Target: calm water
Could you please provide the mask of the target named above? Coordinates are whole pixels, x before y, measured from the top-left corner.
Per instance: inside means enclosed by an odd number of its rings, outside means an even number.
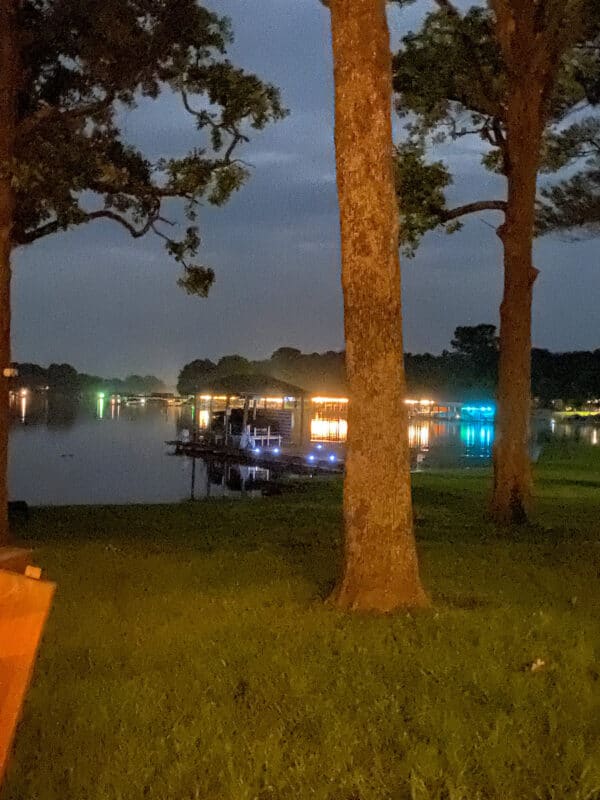
[[[9,475],[11,498],[37,505],[172,502],[189,498],[193,487],[195,496],[239,496],[242,486],[251,494],[258,493],[257,483],[270,479],[269,470],[249,467],[206,465],[202,460],[170,455],[164,441],[178,437],[182,428],[191,427],[189,407],[170,407],[158,402],[135,406],[118,405],[100,401],[95,405],[33,397],[15,399],[13,405]],[[481,466],[490,463],[494,436],[494,426],[430,421],[410,425],[409,435],[414,469]],[[594,444],[598,443],[599,428],[556,424],[549,420],[537,423],[537,434],[575,437]],[[343,445],[325,442],[319,451],[316,444],[306,445],[320,455],[338,451]]]

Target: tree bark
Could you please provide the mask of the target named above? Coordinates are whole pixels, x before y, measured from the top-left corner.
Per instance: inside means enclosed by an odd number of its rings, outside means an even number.
[[[11,315],[10,294],[12,233],[15,203],[12,181],[16,118],[17,72],[16,19],[17,0],[0,0],[0,546],[9,541],[7,469],[8,465],[9,407],[9,379],[5,371],[9,367],[11,358],[10,335]]]
[[[536,185],[539,166],[543,124],[542,90],[536,78],[524,70],[522,74],[510,81],[506,122],[506,171],[508,182],[508,200],[505,223],[499,231],[504,247],[504,290],[500,313],[500,349],[498,387],[498,407],[494,456],[494,480],[491,510],[494,520],[500,524],[521,524],[526,522],[531,499],[532,481],[529,448],[529,429],[531,410],[531,327],[533,287],[537,272],[532,263],[536,198]]]
[[[343,575],[331,599],[341,608],[386,613],[402,607],[420,607],[428,603],[420,581],[413,527],[403,355],[397,206],[392,165],[391,92],[391,58],[384,0],[330,0],[335,86],[335,135],[338,193],[340,212],[346,355],[350,402],[344,498],[345,541]]]

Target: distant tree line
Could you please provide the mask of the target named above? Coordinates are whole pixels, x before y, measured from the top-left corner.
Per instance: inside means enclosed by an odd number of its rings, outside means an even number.
[[[266,375],[288,382],[312,392],[333,392],[338,393],[346,391],[344,352],[330,351],[323,353],[303,353],[298,349],[290,347],[280,347],[268,359],[252,361],[240,355],[228,355],[215,362],[208,359],[197,359],[185,365],[179,373],[177,388],[181,395],[190,395],[201,391],[211,384],[226,376],[252,373]]]
[[[450,350],[444,350],[440,355],[406,353],[405,364],[409,394],[416,396],[432,396],[448,400],[458,399],[487,400],[495,396],[498,370],[498,340],[496,327],[489,323],[473,326],[460,326],[455,329]],[[190,395],[201,391],[225,376],[252,373],[267,375],[286,381],[314,393],[344,394],[347,390],[343,351],[328,351],[324,353],[304,353],[293,347],[280,347],[268,359],[252,361],[240,355],[228,355],[215,362],[208,359],[198,359],[188,363],[180,371],[177,386],[180,395]],[[555,399],[576,405],[600,397],[600,350],[553,353],[545,349],[533,348],[532,353],[532,393],[541,406],[548,406]]]
[[[52,392],[66,394],[76,394],[102,391],[116,393],[149,394],[155,392],[164,392],[166,388],[162,380],[152,375],[145,376],[132,374],[123,379],[115,378],[106,378],[79,372],[71,365],[66,363],[52,363],[46,368],[34,363],[12,364],[18,370],[18,375],[12,379],[12,388],[27,388],[31,390],[40,390],[46,387]]]

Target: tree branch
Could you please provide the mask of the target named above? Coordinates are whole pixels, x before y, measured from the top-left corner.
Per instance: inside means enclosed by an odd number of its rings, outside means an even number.
[[[460,206],[453,209],[440,211],[440,217],[443,222],[448,222],[470,214],[490,210],[506,212],[508,205],[506,201],[498,200],[491,200],[487,201],[478,201]]]
[[[206,112],[194,109],[189,102],[189,97],[185,89],[181,89],[181,96],[184,107],[192,116],[201,117],[204,123],[214,129],[226,132],[231,137],[231,141],[228,146],[223,157],[223,161],[228,164],[231,162],[231,156],[239,143],[249,141],[248,137],[241,133],[234,124],[228,125],[214,121]]]
[[[68,229],[71,224],[78,225],[98,219],[109,219],[118,223],[128,231],[133,238],[139,238],[143,236],[151,230],[156,219],[154,215],[149,216],[148,220],[141,228],[137,228],[125,218],[114,212],[108,209],[102,209],[93,212],[83,213],[66,225],[58,220],[54,220],[31,231],[26,232],[19,238],[18,245],[22,245],[29,244],[45,236],[59,231]]]
[[[61,111],[57,106],[47,105],[41,106],[38,110],[27,116],[19,123],[17,130],[18,136],[25,137],[31,133],[37,126],[54,117],[57,119],[77,119],[84,118],[100,111],[105,110],[111,106],[115,99],[113,95],[108,95],[101,100],[74,108]]]

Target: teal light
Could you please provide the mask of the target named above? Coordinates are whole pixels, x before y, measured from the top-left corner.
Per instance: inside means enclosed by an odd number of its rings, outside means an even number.
[[[494,420],[496,412],[495,404],[477,405],[471,404],[461,406],[460,416],[464,419],[470,421],[490,422]]]

